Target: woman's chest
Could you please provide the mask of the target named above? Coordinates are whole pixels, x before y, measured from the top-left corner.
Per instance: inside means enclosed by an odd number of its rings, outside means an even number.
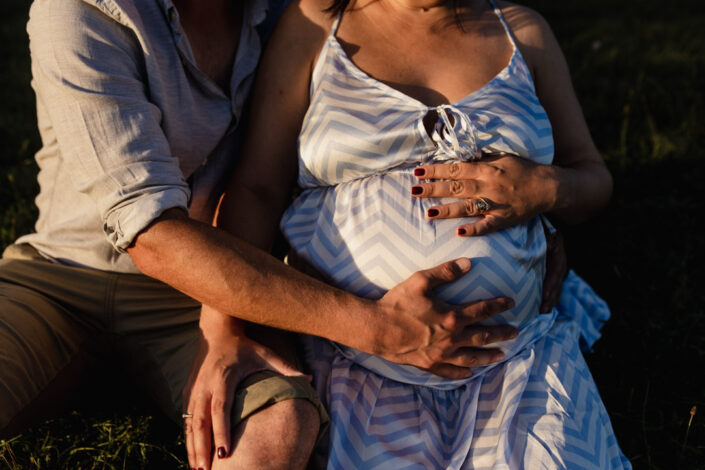
[[[361,88],[343,85],[340,78],[331,81],[341,89],[324,86],[314,94],[311,108],[305,119],[299,141],[301,183],[305,185],[310,178],[316,184],[337,184],[397,168],[437,161],[461,161],[476,158],[479,153],[506,153],[523,157],[546,165],[552,162],[554,147],[551,126],[546,113],[534,95],[502,83],[492,83],[479,92],[457,103],[434,108],[420,106],[389,90],[372,86]],[[345,94],[349,101],[344,105],[335,100]]]

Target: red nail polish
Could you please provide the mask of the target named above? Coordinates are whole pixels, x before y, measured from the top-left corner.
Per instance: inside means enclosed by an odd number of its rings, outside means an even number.
[[[428,217],[434,217],[438,215],[439,213],[440,212],[436,209],[430,208],[432,209],[428,209],[427,213]]]
[[[418,168],[414,169],[414,175],[417,176],[424,176],[425,174],[425,169],[421,168]]]
[[[217,450],[217,456],[220,460],[221,459],[225,458],[226,454],[224,447],[219,447]]]
[[[461,227],[457,229],[458,236],[459,235],[465,235],[467,233],[465,229]]]
[[[420,186],[412,186],[411,191],[412,194],[414,195],[418,195],[422,193],[423,192],[423,188]]]

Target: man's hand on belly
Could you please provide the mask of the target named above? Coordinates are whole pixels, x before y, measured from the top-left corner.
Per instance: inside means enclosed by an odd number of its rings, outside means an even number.
[[[491,326],[477,326],[473,324],[513,307],[514,301],[508,298],[497,298],[460,305],[449,305],[437,298],[432,290],[438,286],[458,279],[470,270],[471,264],[467,258],[460,258],[414,274],[406,280],[389,291],[378,303],[393,327],[379,336],[377,344],[380,350],[374,352],[393,362],[412,365],[444,377],[456,379],[472,376],[471,368],[489,364],[502,360],[505,356],[499,349],[484,346],[514,338],[518,333],[517,329],[509,325]]]

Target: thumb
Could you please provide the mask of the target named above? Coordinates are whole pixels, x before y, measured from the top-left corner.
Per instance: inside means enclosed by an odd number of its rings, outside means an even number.
[[[426,278],[430,288],[434,288],[458,279],[469,271],[471,267],[471,261],[467,258],[458,258],[444,263],[429,269],[419,272]]]

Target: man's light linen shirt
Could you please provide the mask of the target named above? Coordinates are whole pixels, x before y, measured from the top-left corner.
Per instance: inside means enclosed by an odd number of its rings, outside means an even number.
[[[37,99],[38,124],[43,144],[38,155],[40,192],[36,200],[40,212],[35,233],[19,238],[18,243],[30,243],[45,257],[61,263],[119,272],[138,272],[125,250],[137,235],[168,208],[184,208],[193,218],[208,222],[240,146],[240,122],[261,50],[260,30],[270,7],[266,0],[245,0],[243,25],[228,96],[198,69],[177,12],[170,0],[36,0],[31,8],[28,28],[32,61],[33,86]]]

